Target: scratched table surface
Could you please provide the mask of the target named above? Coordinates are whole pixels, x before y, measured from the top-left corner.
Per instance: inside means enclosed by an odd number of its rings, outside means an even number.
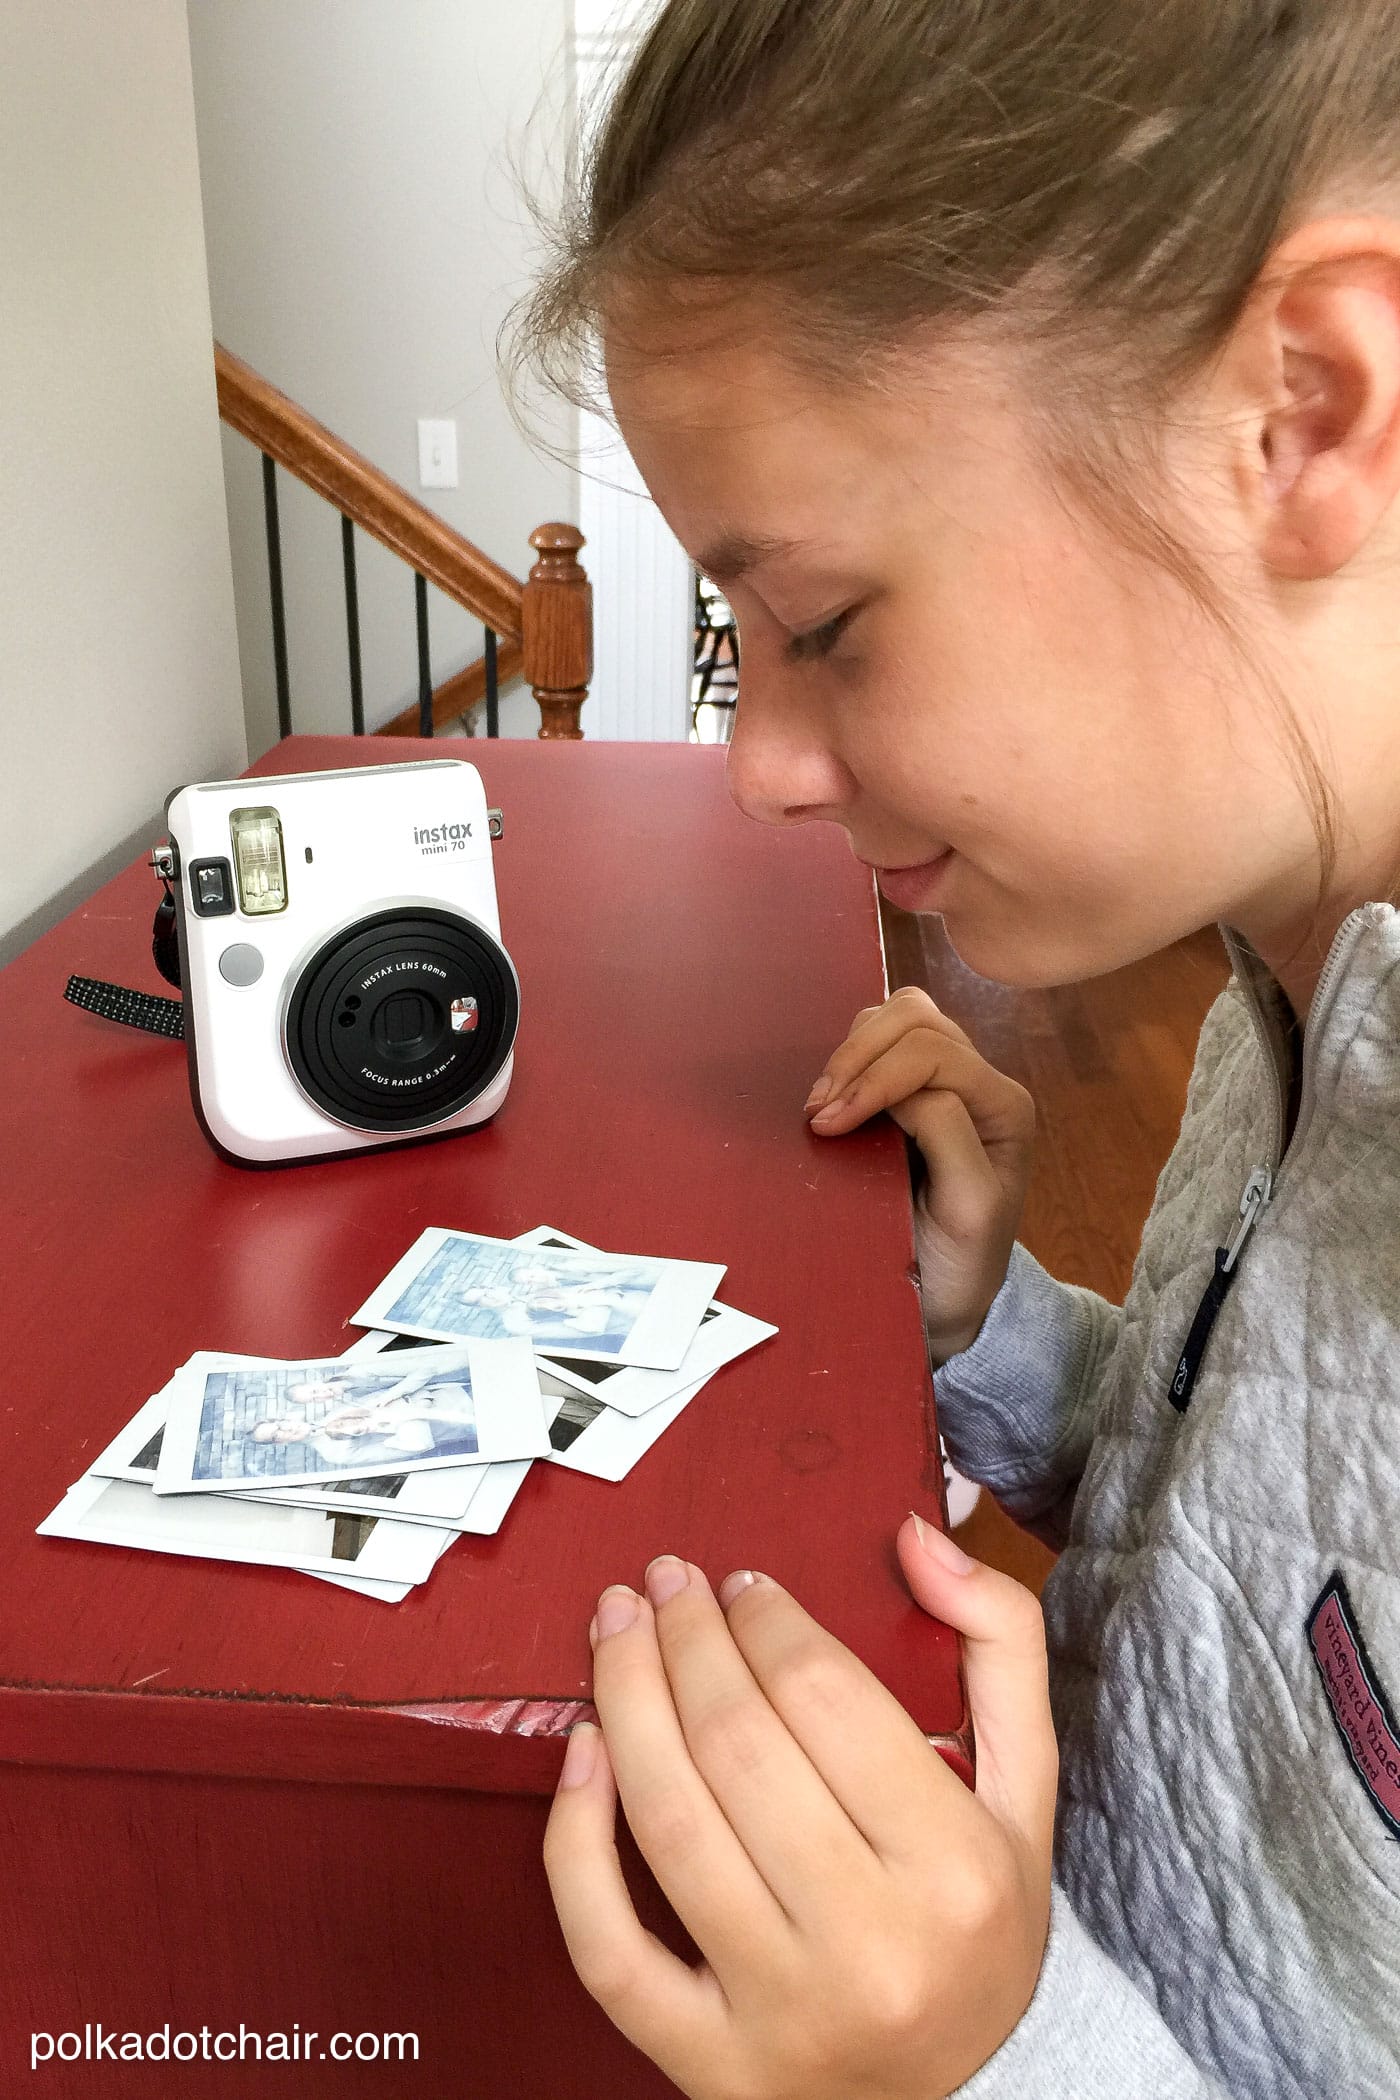
[[[495,854],[502,930],[523,984],[516,1076],[502,1113],[483,1131],[370,1156],[257,1172],[222,1161],[192,1115],[181,1047],[103,1022],[60,998],[70,971],[161,991],[148,954],[156,884],[144,865],[126,870],[0,975],[1,1269],[8,1327],[0,1431],[8,1490],[0,1510],[6,1601],[0,1620],[0,1759],[51,1766],[399,1782],[538,1794],[553,1785],[567,1728],[589,1708],[587,1624],[599,1591],[672,1549],[719,1577],[740,1565],[767,1570],[864,1659],[931,1735],[954,1735],[964,1720],[954,1640],[908,1599],[891,1545],[906,1510],[939,1511],[936,1429],[913,1275],[909,1188],[902,1139],[889,1123],[824,1144],[803,1123],[804,1095],[857,1009],[883,996],[876,903],[869,878],[830,826],[776,832],[743,820],[726,797],[721,753],[691,747],[292,738],[261,763],[261,773],[470,755],[507,827]],[[198,1347],[281,1355],[339,1352],[355,1338],[346,1317],[427,1225],[510,1236],[543,1221],[609,1249],[728,1263],[722,1298],[779,1326],[778,1337],[718,1374],[621,1485],[536,1463],[497,1537],[462,1539],[401,1606],[377,1604],[294,1573],[34,1537],[34,1527],[120,1425]]]

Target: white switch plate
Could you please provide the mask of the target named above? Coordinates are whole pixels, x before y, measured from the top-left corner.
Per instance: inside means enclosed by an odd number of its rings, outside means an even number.
[[[418,419],[419,484],[423,488],[455,488],[459,486],[458,475],[457,427],[453,419]]]

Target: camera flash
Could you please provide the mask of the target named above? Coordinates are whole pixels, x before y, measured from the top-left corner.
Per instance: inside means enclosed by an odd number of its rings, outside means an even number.
[[[280,818],[271,806],[232,810],[230,824],[239,901],[245,915],[265,915],[282,912],[287,907],[287,887]]]

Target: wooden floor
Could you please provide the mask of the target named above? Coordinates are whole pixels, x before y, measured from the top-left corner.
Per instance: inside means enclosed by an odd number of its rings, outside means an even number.
[[[890,985],[919,984],[968,1032],[986,1059],[1029,1088],[1039,1112],[1036,1160],[1020,1235],[1031,1252],[1058,1278],[1091,1287],[1118,1301],[1123,1297],[1158,1174],[1175,1142],[1201,1020],[1229,976],[1223,946],[1211,929],[1156,957],[1080,986],[1017,992],[976,977],[953,955],[938,919],[915,918],[882,903]],[[1039,1590],[1053,1557],[984,1497],[958,1537],[967,1549]]]

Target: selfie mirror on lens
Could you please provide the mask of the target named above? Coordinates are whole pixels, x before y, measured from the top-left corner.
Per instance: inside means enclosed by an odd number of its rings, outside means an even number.
[[[488,810],[479,773],[470,763],[447,760],[183,787],[167,809],[190,1080],[196,1113],[215,1148],[240,1163],[268,1163],[348,1152],[474,1128],[496,1112],[508,1091],[519,1006],[518,979],[500,937],[491,844],[500,817]]]

